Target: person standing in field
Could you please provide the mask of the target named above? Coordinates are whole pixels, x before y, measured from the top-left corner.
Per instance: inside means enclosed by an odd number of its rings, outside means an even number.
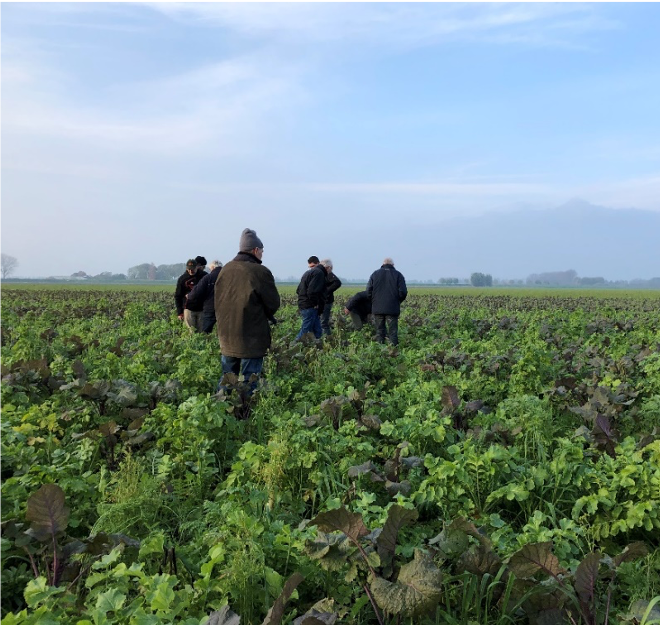
[[[398,321],[400,313],[400,305],[407,297],[407,288],[404,276],[399,271],[395,269],[393,260],[389,257],[384,259],[382,266],[370,276],[367,286],[367,292],[371,298],[372,308],[376,329],[376,340],[380,343],[385,343],[386,325],[388,338],[394,346],[398,345]]]
[[[197,271],[198,273],[207,274],[206,270],[205,269],[207,262],[206,258],[202,256],[198,256],[194,259],[197,265]]]
[[[344,309],[345,314],[349,314],[355,330],[361,330],[364,324],[368,322],[372,312],[371,298],[366,290],[357,293],[348,300]]]
[[[302,319],[302,327],[294,340],[299,340],[304,334],[312,332],[317,339],[321,338],[322,332],[320,317],[322,315],[325,301],[326,281],[327,273],[325,267],[321,265],[317,256],[311,256],[308,260],[308,269],[303,275],[296,291],[298,298],[298,306]]]
[[[340,288],[342,283],[339,279],[333,272],[333,265],[331,259],[325,259],[320,261],[320,263],[326,270],[326,284],[324,306],[321,318],[321,324],[323,335],[331,335],[330,318],[331,312],[334,301],[334,292]]]
[[[280,307],[280,298],[273,275],[262,263],[264,246],[254,230],[247,228],[241,234],[238,253],[235,258],[226,264],[219,273],[214,290],[214,299],[217,330],[222,357],[222,366],[223,376],[230,372],[244,377],[247,381],[252,374],[259,376],[263,367],[263,359],[271,343],[271,334],[269,321]],[[222,378],[218,385],[218,391],[223,389]],[[251,390],[257,387],[255,382]]]
[[[210,334],[216,322],[214,302],[214,289],[217,278],[223,266],[219,260],[212,260],[209,266],[211,273],[205,273],[198,283],[189,294],[187,301],[189,305],[194,306],[202,305],[202,319],[201,332]]]
[[[186,323],[190,328],[194,329],[201,330],[201,305],[197,311],[194,305],[193,310],[189,310],[187,304],[187,297],[188,295],[205,274],[197,271],[197,262],[193,259],[189,259],[186,264],[186,272],[179,277],[175,290],[174,296],[177,314],[178,318]]]

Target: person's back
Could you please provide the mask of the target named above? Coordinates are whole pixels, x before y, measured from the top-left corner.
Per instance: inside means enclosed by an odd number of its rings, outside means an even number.
[[[222,268],[222,263],[217,260],[213,260],[210,266],[211,271],[205,274],[188,295],[187,301],[190,306],[195,306],[202,305],[202,331],[205,333],[210,333],[215,325],[214,298],[214,288],[219,274]]]
[[[393,264],[387,263],[374,272],[370,278],[367,289],[368,293],[371,297],[372,310],[373,314],[392,315],[400,315],[400,304],[407,298],[407,288],[404,277],[399,271],[394,268]]]
[[[280,306],[280,298],[272,273],[249,253],[240,252],[235,258],[224,266],[218,276],[214,294],[215,311],[218,324],[218,334],[223,355],[239,358],[258,358],[264,356],[271,342],[270,325],[268,319],[273,316]]]
[[[299,312],[302,318],[302,326],[295,339],[300,340],[304,335],[311,332],[318,340],[322,335],[322,329],[320,320],[325,304],[326,282],[327,271],[324,266],[320,265],[318,257],[310,256],[308,260],[308,269],[303,275],[296,291],[298,298],[298,304]]]
[[[407,298],[407,287],[403,275],[394,268],[394,264],[391,258],[386,258],[381,267],[372,274],[367,285],[367,293],[371,296],[372,310],[376,326],[376,340],[382,344],[385,340],[386,325],[389,340],[394,345],[398,345],[398,318],[400,314],[400,304]]]

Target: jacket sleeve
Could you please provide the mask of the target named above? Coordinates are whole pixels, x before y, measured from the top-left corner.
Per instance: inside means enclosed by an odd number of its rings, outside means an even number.
[[[405,279],[401,273],[399,273],[398,278],[398,283],[399,301],[402,302],[406,299],[408,292],[406,284]]]
[[[176,307],[177,315],[183,314],[184,301],[183,286],[183,281],[181,277],[177,281],[174,297]]]
[[[194,306],[196,304],[199,302],[204,302],[208,294],[210,280],[209,279],[209,273],[198,282],[188,295],[187,301]]]
[[[310,277],[307,292],[308,297],[313,306],[323,306],[325,300],[326,282],[326,277],[324,273],[320,271],[313,271]]]
[[[342,284],[338,277],[337,276],[333,274],[333,277],[328,281],[327,286],[327,292],[329,293],[333,293],[338,290],[341,286]]]
[[[262,281],[262,286],[259,294],[267,317],[271,317],[276,313],[280,306],[280,296],[276,286],[274,278],[270,270],[266,269],[266,272]]]

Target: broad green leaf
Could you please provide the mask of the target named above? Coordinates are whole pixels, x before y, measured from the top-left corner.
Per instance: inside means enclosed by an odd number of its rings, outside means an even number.
[[[552,553],[551,549],[552,545],[551,541],[540,543],[531,543],[524,546],[509,559],[509,566],[512,572],[519,578],[528,578],[541,571],[552,577],[556,577],[567,572],[560,565],[557,557]]]
[[[151,614],[147,614],[142,608],[138,608],[138,609],[131,617],[130,621],[130,625],[161,625],[162,621],[158,616]]]
[[[116,589],[111,589],[102,593],[97,597],[96,608],[104,614],[111,611],[115,612],[121,609],[126,599],[126,595]]]
[[[29,581],[26,586],[24,591],[24,595],[27,605],[32,608],[37,606],[52,596],[64,593],[66,589],[65,587],[61,587],[49,586],[46,579],[43,577],[39,577]]]
[[[390,582],[380,577],[373,579],[371,583],[371,591],[378,606],[389,614],[408,616],[420,616],[430,611],[436,607],[441,597],[441,572],[435,565],[431,557],[420,550],[415,550],[414,559],[402,567],[396,582]]]
[[[28,498],[26,518],[31,522],[31,529],[38,540],[45,540],[65,530],[68,524],[69,516],[69,509],[65,505],[65,496],[63,491],[57,484],[44,484],[39,490]]]
[[[638,600],[631,606],[628,614],[626,620],[635,620],[636,623],[653,623],[660,622],[660,595],[651,601]]]
[[[343,506],[335,510],[331,510],[320,514],[309,523],[318,526],[321,530],[326,532],[335,531],[341,531],[352,540],[357,543],[361,537],[368,535],[369,531],[364,524],[362,517],[359,513],[353,513]]]
[[[340,570],[346,564],[348,556],[351,551],[355,549],[349,539],[344,534],[329,534],[319,531],[315,540],[306,544],[306,552],[311,559],[319,560],[322,567],[328,570],[335,571]]]
[[[298,585],[302,582],[304,578],[300,573],[297,572],[289,577],[285,584],[282,592],[268,612],[262,624],[263,625],[280,625],[283,617],[285,605]]]

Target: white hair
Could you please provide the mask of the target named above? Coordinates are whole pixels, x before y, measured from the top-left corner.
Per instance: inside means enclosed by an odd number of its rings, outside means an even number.
[[[394,265],[394,262],[392,258],[388,257],[386,257],[383,261],[383,265],[387,264]]]
[[[333,264],[331,259],[324,259],[320,261],[320,263],[321,265],[327,268],[333,268]]]
[[[212,260],[209,266],[210,270],[212,270],[218,267],[222,268],[223,267],[223,263],[218,260]]]

